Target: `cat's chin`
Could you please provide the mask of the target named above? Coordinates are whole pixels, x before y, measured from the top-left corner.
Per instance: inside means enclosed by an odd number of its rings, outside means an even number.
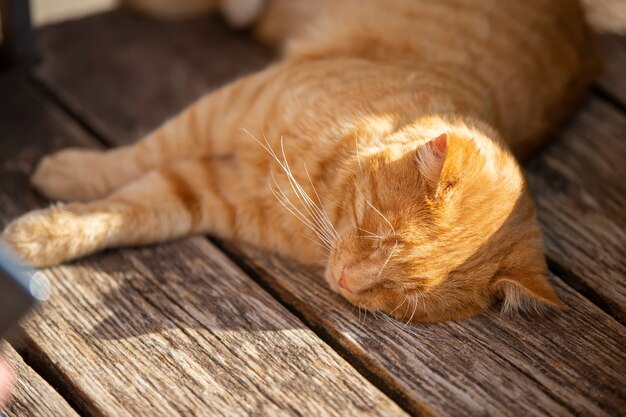
[[[341,274],[340,269],[342,269],[333,258],[335,257],[331,256],[327,264],[326,268],[324,272],[324,277],[328,284],[331,289],[336,293],[340,295],[344,298],[349,302],[355,305],[359,306],[360,304],[354,299],[354,295],[347,288],[342,288],[341,281]]]
[[[378,311],[379,307],[376,302],[372,302],[369,298],[357,293],[352,292],[348,288],[344,288],[345,284],[342,287],[341,277],[341,273],[337,271],[341,268],[331,259],[328,263],[324,272],[324,277],[332,291],[338,294],[348,302],[360,308],[364,308],[371,311]]]
[[[332,271],[335,264],[331,256],[327,264],[323,274],[326,281],[331,289],[338,294],[342,294],[341,289],[339,285],[339,279],[335,278],[336,274]]]

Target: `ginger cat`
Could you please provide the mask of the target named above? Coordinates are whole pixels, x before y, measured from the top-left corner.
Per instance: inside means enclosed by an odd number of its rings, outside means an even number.
[[[429,322],[458,319],[481,313],[500,299],[504,311],[529,310],[562,305],[548,282],[540,231],[524,176],[514,156],[525,157],[562,118],[593,77],[596,60],[581,8],[575,0],[490,1],[486,0],[319,0],[274,0],[264,3],[246,0],[222,0],[218,5],[231,11],[243,4],[248,11],[231,20],[243,25],[260,13],[255,30],[262,40],[284,45],[284,57],[271,67],[212,92],[136,144],[107,151],[68,149],[43,159],[32,177],[33,186],[52,199],[79,201],[29,213],[10,224],[1,236],[26,260],[37,266],[52,265],[109,247],[146,244],[198,233],[245,241],[310,264],[323,259],[329,286],[354,304],[406,321]],[[171,2],[160,13],[158,0],[126,0],[155,14],[178,15],[172,6],[178,4],[182,13],[219,6],[211,0]]]

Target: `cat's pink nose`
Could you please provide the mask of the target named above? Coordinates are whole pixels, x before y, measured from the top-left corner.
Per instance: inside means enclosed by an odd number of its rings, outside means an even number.
[[[347,279],[347,267],[344,267],[342,271],[342,273],[339,282],[340,287],[348,291],[350,291],[350,290]]]

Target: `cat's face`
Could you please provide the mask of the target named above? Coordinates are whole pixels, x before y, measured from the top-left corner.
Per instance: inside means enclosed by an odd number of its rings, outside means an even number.
[[[496,300],[502,300],[504,309],[536,309],[544,305],[561,305],[545,277],[547,273],[540,233],[535,217],[535,212],[520,169],[509,153],[490,139],[472,132],[473,139],[459,136],[458,132],[439,136],[416,149],[409,149],[404,146],[391,147],[361,161],[361,168],[354,178],[354,192],[345,198],[346,213],[337,228],[340,237],[335,241],[325,275],[331,287],[353,303],[371,310],[384,312],[402,321],[427,322],[457,319],[477,314],[485,310]]]

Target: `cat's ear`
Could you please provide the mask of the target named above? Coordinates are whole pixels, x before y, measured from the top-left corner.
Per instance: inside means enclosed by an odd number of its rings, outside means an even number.
[[[515,274],[498,276],[494,283],[495,289],[502,299],[502,313],[518,312],[541,312],[548,307],[564,308],[565,306],[558,297],[545,275],[541,274],[532,273],[527,275]]]
[[[417,167],[422,177],[426,180],[426,185],[432,195],[436,194],[441,176],[448,152],[450,141],[447,133],[444,133],[419,146],[415,152],[415,159],[417,162]]]
[[[431,190],[436,191],[446,158],[448,152],[449,142],[449,137],[447,133],[444,133],[430,140],[416,149],[416,158],[418,169],[427,182],[427,184]]]

